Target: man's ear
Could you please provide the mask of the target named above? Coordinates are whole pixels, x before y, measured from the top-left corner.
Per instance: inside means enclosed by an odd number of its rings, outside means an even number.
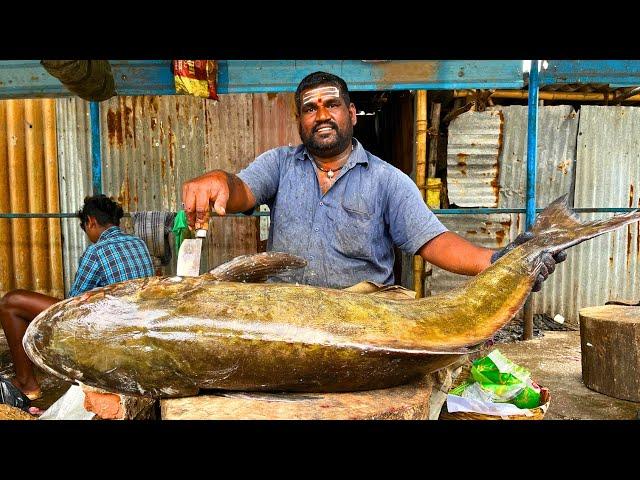
[[[357,113],[355,105],[352,103],[350,103],[348,108],[349,108],[350,115],[352,123],[352,125],[356,125],[357,121],[357,117],[356,113]]]

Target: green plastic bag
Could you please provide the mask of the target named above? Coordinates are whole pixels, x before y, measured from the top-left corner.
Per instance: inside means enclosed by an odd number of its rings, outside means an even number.
[[[530,372],[524,368],[510,361],[496,349],[486,356],[474,361],[471,370],[471,377],[460,385],[449,392],[454,395],[472,397],[476,399],[500,403],[511,403],[520,408],[535,408],[539,406],[540,398],[540,388],[533,384],[530,378]]]
[[[191,238],[191,232],[188,227],[187,219],[186,214],[184,210],[177,211],[174,221],[172,231],[174,235],[175,241],[176,252],[178,252],[182,242],[184,239]]]

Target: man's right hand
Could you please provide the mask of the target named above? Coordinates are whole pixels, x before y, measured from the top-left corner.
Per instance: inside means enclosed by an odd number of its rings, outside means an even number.
[[[256,200],[250,188],[237,176],[221,170],[214,170],[194,179],[188,181],[183,184],[182,197],[189,227],[197,229],[202,228],[206,229],[208,224],[211,203],[217,215],[223,216],[227,213],[246,212],[255,206]]]
[[[227,173],[221,170],[214,170],[196,178],[188,181],[183,184],[182,193],[182,198],[189,226],[196,229],[207,228],[209,219],[210,205],[213,201],[215,211],[219,215],[225,215],[230,193]]]

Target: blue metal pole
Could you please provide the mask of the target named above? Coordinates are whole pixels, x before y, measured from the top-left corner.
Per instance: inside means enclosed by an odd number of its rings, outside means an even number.
[[[93,195],[97,195],[102,193],[102,178],[101,157],[100,112],[99,102],[90,102],[91,141],[92,159],[92,185]]]
[[[528,121],[527,144],[527,172],[525,229],[530,230],[534,224],[536,213],[536,197],[537,149],[538,109],[538,97],[539,81],[538,60],[531,60],[531,64],[529,76],[528,95]],[[529,340],[533,338],[533,310],[530,295],[524,304],[523,319],[523,340]]]
[[[525,221],[526,231],[532,228],[535,219],[536,197],[535,193],[536,187],[537,161],[537,140],[538,118],[538,95],[539,83],[538,60],[531,60],[531,65],[529,77],[528,114],[527,151],[527,174],[526,197],[526,216]]]

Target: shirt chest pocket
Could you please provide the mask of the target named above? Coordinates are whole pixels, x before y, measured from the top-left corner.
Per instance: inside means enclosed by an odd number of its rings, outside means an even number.
[[[378,229],[374,206],[370,204],[360,195],[344,196],[342,202],[331,213],[333,224],[333,233],[335,237],[335,248],[342,254],[348,257],[368,259],[373,257],[373,244],[377,241]]]

